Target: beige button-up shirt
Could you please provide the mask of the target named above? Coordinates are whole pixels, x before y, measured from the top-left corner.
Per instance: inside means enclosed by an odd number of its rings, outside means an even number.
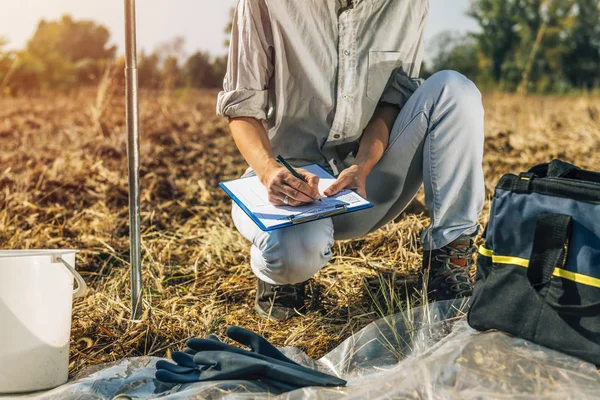
[[[423,55],[423,36],[428,10],[428,0],[239,0],[234,17],[228,65],[223,91],[218,95],[217,114],[230,117],[253,117],[262,121],[268,133],[274,155],[280,154],[294,164],[318,163],[338,173],[350,162],[358,147],[358,142],[378,103],[383,102],[402,106],[418,86],[418,77]]]

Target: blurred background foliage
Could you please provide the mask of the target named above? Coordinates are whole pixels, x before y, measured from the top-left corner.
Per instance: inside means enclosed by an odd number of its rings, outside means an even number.
[[[465,74],[483,89],[543,93],[562,93],[597,89],[600,85],[600,0],[472,0],[466,14],[479,25],[479,31],[460,34],[453,32],[441,32],[427,47],[427,61],[423,71],[424,78],[442,69],[453,69]],[[24,49],[16,51],[6,50],[6,42],[0,38],[0,93],[13,94],[50,89],[65,90],[99,83],[108,67],[118,71],[124,64],[122,57],[117,57],[116,48],[110,45],[110,33],[108,29],[90,20],[74,20],[67,15],[56,21],[40,21],[36,30]],[[199,88],[216,88],[221,87],[227,64],[226,56],[213,58],[209,53],[199,52],[189,55],[184,54],[184,38],[177,37],[158,46],[152,52],[140,51],[138,61],[140,86],[148,89]],[[232,24],[228,24],[224,33],[230,33]]]
[[[481,31],[462,35],[445,32],[438,35],[431,50],[434,55],[431,65],[426,69],[429,73],[444,69],[452,69],[460,71],[476,82],[480,87],[499,90],[550,93],[562,93],[574,90],[588,90],[597,88],[600,83],[600,0],[472,0],[467,15],[476,21]]]
[[[109,45],[110,33],[106,27],[89,20],[75,20],[67,14],[59,20],[53,21],[40,20],[36,30],[23,50],[6,50],[7,41],[0,37],[0,94],[11,94],[28,93],[44,90],[66,90],[98,84],[103,78],[106,70],[117,71],[124,69],[124,56],[117,56],[115,46]],[[138,71],[140,87],[151,89],[171,89],[184,87],[203,88],[221,88],[226,69],[226,56],[212,57],[207,53],[199,51],[187,57],[183,51],[185,42],[184,37],[176,37],[159,45],[150,53],[142,49],[138,55]],[[116,74],[112,79],[123,80],[122,74]]]

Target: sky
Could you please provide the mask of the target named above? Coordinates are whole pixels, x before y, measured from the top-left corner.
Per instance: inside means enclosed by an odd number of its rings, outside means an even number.
[[[138,49],[152,50],[158,45],[178,36],[185,37],[185,54],[191,54],[198,50],[207,51],[214,55],[221,55],[227,51],[223,44],[226,37],[223,31],[230,17],[229,10],[238,0],[137,0],[137,27]],[[117,45],[119,54],[124,51],[124,43],[123,0],[0,0],[0,35],[9,41],[8,47],[14,49],[23,48],[35,30],[39,20],[43,18],[48,20],[57,19],[65,13],[71,14],[75,19],[92,19],[108,27],[111,33],[112,43]],[[470,0],[430,0],[430,15],[426,35],[426,43],[439,32],[449,30],[460,32],[477,30],[473,21],[463,15]],[[413,1],[411,0],[394,0],[398,1]]]

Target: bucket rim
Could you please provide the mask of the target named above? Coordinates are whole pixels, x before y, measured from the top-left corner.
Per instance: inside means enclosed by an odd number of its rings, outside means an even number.
[[[77,253],[81,250],[71,249],[25,249],[23,250],[0,250],[0,258],[26,257],[37,256],[51,256],[68,254]]]

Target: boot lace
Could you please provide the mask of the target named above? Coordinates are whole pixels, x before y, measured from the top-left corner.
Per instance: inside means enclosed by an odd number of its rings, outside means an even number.
[[[434,257],[441,267],[436,269],[437,280],[448,290],[460,295],[470,295],[472,291],[471,268],[473,264],[473,255],[476,251],[474,246],[457,247],[447,246],[444,252],[437,253]]]

